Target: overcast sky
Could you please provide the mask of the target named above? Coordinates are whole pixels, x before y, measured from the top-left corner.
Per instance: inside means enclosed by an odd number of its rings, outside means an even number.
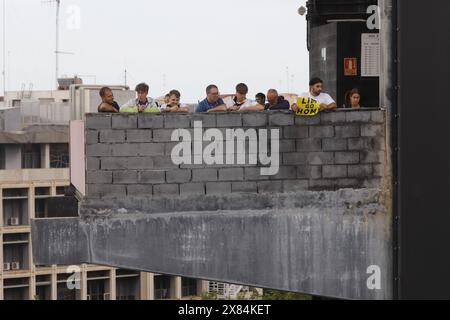
[[[61,15],[61,41],[60,50],[75,53],[71,55],[62,55],[60,59],[60,75],[95,75],[97,79],[85,77],[85,83],[110,84],[124,84],[124,70],[128,69],[128,84],[133,86],[139,82],[144,81],[150,84],[150,96],[159,96],[171,89],[180,89],[184,102],[195,102],[205,96],[204,89],[209,83],[217,83],[222,93],[232,93],[237,82],[244,82],[249,85],[252,97],[255,93],[274,87],[280,91],[303,92],[307,89],[309,75],[305,17],[298,16],[297,10],[306,0],[131,0],[127,1],[109,0],[62,0]],[[48,90],[54,87],[55,63],[54,59],[55,37],[55,5],[41,0],[6,0],[7,66],[7,90],[20,90],[22,83],[33,84],[34,89]],[[74,6],[80,10],[80,25],[77,29],[76,10],[69,12]],[[289,66],[289,77],[285,70]],[[4,82],[0,79],[2,89]]]

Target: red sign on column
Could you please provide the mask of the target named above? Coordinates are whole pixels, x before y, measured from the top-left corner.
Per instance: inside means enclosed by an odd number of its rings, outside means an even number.
[[[345,58],[344,61],[344,75],[347,76],[356,76],[358,75],[357,58]]]

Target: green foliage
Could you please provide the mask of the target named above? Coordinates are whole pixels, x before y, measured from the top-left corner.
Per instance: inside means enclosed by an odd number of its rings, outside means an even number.
[[[286,292],[273,290],[264,290],[264,293],[261,298],[263,300],[312,300],[312,296],[310,296],[303,294],[290,292]]]

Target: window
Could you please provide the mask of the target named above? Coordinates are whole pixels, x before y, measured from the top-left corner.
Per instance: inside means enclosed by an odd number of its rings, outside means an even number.
[[[182,295],[183,297],[196,296],[197,294],[197,280],[188,278],[182,278]]]
[[[170,298],[170,276],[160,275],[158,276],[154,276],[154,296],[155,300],[171,299]]]
[[[53,168],[68,168],[70,163],[69,150],[69,145],[67,144],[51,144],[50,147],[50,167]]]
[[[27,144],[22,146],[22,169],[37,169],[41,168],[41,145],[37,144]]]

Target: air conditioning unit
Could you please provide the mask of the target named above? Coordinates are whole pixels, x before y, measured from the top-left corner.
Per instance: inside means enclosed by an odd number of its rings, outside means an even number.
[[[3,263],[3,270],[6,271],[10,271],[11,269],[11,263]]]
[[[20,270],[20,263],[18,262],[12,262],[11,265],[11,269],[14,270]]]
[[[13,217],[9,219],[9,225],[12,226],[18,226],[19,224],[19,219],[14,217]]]
[[[109,293],[105,293],[103,296],[103,299],[106,300],[110,300],[111,296]]]

